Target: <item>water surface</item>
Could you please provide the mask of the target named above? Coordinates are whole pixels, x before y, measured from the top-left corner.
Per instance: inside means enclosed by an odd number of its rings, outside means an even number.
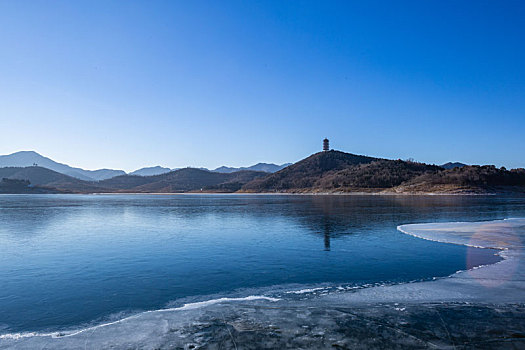
[[[115,314],[157,309],[191,300],[203,300],[219,296],[243,295],[257,290],[269,293],[287,290],[295,290],[320,284],[331,286],[361,286],[369,284],[409,282],[447,275],[474,265],[494,262],[499,259],[490,249],[476,249],[467,255],[466,247],[427,241],[402,234],[395,229],[400,224],[423,222],[492,220],[525,215],[525,198],[486,196],[315,196],[239,195],[0,195],[0,333],[27,331],[70,329],[84,324],[100,322]]]

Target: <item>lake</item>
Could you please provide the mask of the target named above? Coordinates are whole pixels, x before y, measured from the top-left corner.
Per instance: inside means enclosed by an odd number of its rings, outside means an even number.
[[[403,234],[395,228],[401,224],[426,222],[494,220],[525,215],[525,198],[486,196],[427,196],[201,195],[0,195],[0,333],[71,329],[140,312],[227,296],[263,295],[296,298],[309,297],[307,292],[323,286],[326,293],[373,285],[418,281],[447,276],[459,270],[500,260],[495,251],[427,241]]]

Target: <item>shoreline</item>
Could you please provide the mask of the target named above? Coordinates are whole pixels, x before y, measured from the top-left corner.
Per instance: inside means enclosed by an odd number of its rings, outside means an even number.
[[[517,197],[525,197],[525,193],[519,192],[489,193],[437,193],[427,192],[423,193],[385,192],[258,192],[254,193],[244,192],[177,192],[173,193],[159,192],[152,192],[148,193],[142,192],[95,192],[91,193],[0,193],[0,196],[5,195],[163,195],[167,196],[190,195],[226,195],[249,196],[329,196],[439,196],[494,196]]]

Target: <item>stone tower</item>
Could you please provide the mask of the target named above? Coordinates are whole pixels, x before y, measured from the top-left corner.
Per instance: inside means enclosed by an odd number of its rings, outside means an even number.
[[[326,137],[323,141],[323,151],[329,151],[330,147],[329,149],[329,141]]]

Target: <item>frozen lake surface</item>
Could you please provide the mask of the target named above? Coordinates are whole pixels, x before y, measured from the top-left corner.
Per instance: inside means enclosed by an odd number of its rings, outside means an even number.
[[[85,348],[192,348],[262,348],[267,347],[352,348],[359,344],[377,348],[401,344],[414,348],[452,346],[469,342],[479,348],[495,342],[489,330],[498,331],[497,340],[519,345],[524,329],[522,261],[523,219],[494,221],[502,218],[525,216],[524,198],[467,197],[321,196],[195,196],[1,196],[0,201],[0,243],[7,248],[1,258],[0,276],[6,288],[0,292],[1,323],[0,348]],[[461,327],[473,319],[479,328]],[[445,223],[463,221],[493,220],[479,223]],[[402,225],[415,222],[436,224]],[[466,272],[455,272],[489,264]]]

